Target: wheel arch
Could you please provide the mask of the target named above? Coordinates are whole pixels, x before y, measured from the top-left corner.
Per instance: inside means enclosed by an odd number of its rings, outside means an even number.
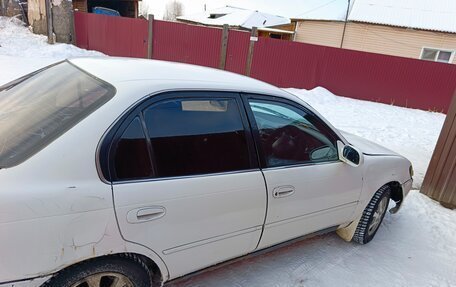
[[[356,213],[357,215],[355,219],[349,224],[338,229],[337,229],[336,233],[345,241],[350,242],[354,235],[359,222],[363,214],[364,209],[366,208],[370,201],[378,190],[379,190],[385,186],[389,186],[391,193],[391,199],[397,203],[395,207],[390,209],[390,212],[393,213],[397,212],[402,202],[404,197],[401,184],[397,180],[393,180],[386,183],[377,188],[370,196],[367,200],[363,201],[363,203],[358,206]]]
[[[120,257],[124,259],[129,260],[136,263],[139,263],[146,267],[152,276],[151,281],[156,284],[152,286],[162,286],[162,283],[165,282],[168,277],[168,272],[166,266],[162,265],[162,266],[159,265],[161,260],[155,260],[149,256],[144,254],[131,252],[121,252],[119,253],[113,253],[85,259],[70,265],[66,266],[55,273],[44,283],[40,287],[47,287],[49,282],[58,275],[63,272],[77,265],[89,262],[89,261],[93,262],[99,260]]]

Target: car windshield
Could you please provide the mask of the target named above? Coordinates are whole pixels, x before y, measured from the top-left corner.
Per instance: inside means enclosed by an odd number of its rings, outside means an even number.
[[[82,71],[70,63],[66,61],[51,66],[28,75],[0,87],[0,168],[12,167],[24,161],[35,154],[112,98],[115,93],[114,87]]]

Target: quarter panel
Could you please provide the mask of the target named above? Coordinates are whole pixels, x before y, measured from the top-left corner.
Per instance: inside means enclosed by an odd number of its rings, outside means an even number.
[[[102,182],[99,177],[96,165],[96,152],[98,143],[107,129],[126,108],[131,105],[133,100],[125,96],[122,101],[115,97],[113,99],[26,161],[12,168],[0,170],[0,282],[12,281],[50,274],[76,262],[102,255],[128,251],[118,229],[113,206],[111,186]],[[123,93],[134,92],[134,88],[118,87],[118,92]]]

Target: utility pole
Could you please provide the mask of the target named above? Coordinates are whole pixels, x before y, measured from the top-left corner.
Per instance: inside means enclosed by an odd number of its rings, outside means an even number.
[[[348,18],[350,10],[350,0],[348,0],[348,2],[346,14],[345,19],[343,32],[341,42],[340,48],[343,48],[344,39],[346,30],[347,22],[348,22]]]

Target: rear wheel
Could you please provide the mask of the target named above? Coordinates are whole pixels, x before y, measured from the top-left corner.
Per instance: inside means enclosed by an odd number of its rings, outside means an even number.
[[[391,195],[391,190],[389,186],[385,185],[378,190],[375,194],[365,209],[356,229],[355,233],[352,239],[354,241],[361,244],[365,244],[371,241],[374,237],[386,213],[390,199]]]
[[[131,255],[127,256],[119,256],[102,258],[80,263],[62,271],[43,286],[47,287],[149,287],[153,286],[150,272],[145,264],[135,256]]]

